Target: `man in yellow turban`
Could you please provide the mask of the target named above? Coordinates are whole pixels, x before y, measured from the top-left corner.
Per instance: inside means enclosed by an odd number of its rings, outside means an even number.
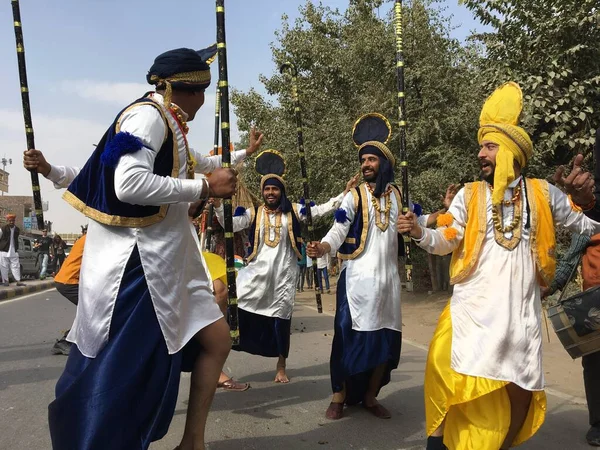
[[[453,252],[450,271],[453,295],[441,316],[429,350],[425,376],[425,396],[427,449],[478,450],[508,449],[525,441],[535,434],[544,421],[546,406],[543,371],[541,366],[542,348],[540,285],[546,285],[553,279],[555,268],[555,222],[572,231],[590,235],[600,232],[600,224],[586,217],[563,192],[543,180],[525,178],[520,174],[533,154],[532,140],[518,124],[522,108],[522,92],[517,84],[509,82],[497,89],[485,103],[480,118],[478,157],[484,181],[469,183],[456,195],[447,213],[438,218],[438,228],[434,230],[420,227],[411,212],[399,217],[397,227],[400,233],[410,233],[419,246],[431,253],[442,255]]]

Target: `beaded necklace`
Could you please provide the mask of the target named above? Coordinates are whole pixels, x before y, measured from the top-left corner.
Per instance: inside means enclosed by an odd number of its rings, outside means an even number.
[[[371,201],[374,208],[376,212],[375,217],[376,226],[382,231],[386,231],[389,226],[389,221],[391,206],[392,205],[391,198],[392,189],[390,185],[380,198],[376,197],[373,189],[369,183],[366,183],[368,189],[371,194]],[[384,199],[385,207],[382,209],[380,202],[380,199]],[[384,217],[382,218],[382,213]]]
[[[494,237],[496,242],[503,247],[509,250],[513,250],[521,240],[521,235],[522,229],[521,225],[522,217],[522,205],[521,186],[520,184],[515,187],[513,197],[509,200],[503,200],[500,205],[492,205],[492,219],[494,227]],[[503,207],[509,207],[513,205],[512,212],[512,220],[508,225],[504,226],[503,213]],[[509,239],[504,235],[509,233],[513,234]],[[490,186],[491,190],[493,194],[493,187]]]

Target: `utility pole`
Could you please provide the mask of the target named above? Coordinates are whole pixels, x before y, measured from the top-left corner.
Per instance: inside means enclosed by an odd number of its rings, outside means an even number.
[[[8,158],[8,159],[4,156],[1,161],[1,163],[3,167],[3,178],[5,174],[8,175],[8,174],[5,169],[7,165],[12,165],[12,158]],[[8,178],[7,176],[6,183],[6,188],[8,191]],[[2,197],[4,194],[4,190],[2,190],[1,193]]]

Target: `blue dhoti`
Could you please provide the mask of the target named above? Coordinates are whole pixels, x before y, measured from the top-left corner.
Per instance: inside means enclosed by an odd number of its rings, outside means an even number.
[[[275,357],[282,356],[287,358],[289,354],[290,342],[291,319],[284,319],[276,317],[270,317],[250,312],[239,308],[238,313],[239,320],[240,342],[238,346],[234,346],[232,350],[242,351],[253,354],[268,357]]]
[[[115,304],[107,343],[95,358],[88,358],[82,355],[76,345],[72,346],[65,369],[56,386],[56,399],[49,406],[49,425],[54,450],[130,450],[147,449],[152,441],[160,439],[167,433],[175,408],[179,385],[183,351],[169,355],[154,309],[136,246],[127,263]]]
[[[334,323],[334,334],[330,362],[331,381],[333,392],[341,392],[346,386],[346,404],[352,405],[362,402],[368,387],[371,374],[376,367],[385,364],[385,370],[378,390],[390,382],[391,371],[397,368],[400,360],[402,333],[391,329],[382,329],[374,331],[356,331],[352,329],[352,320],[346,293],[346,271],[342,270],[337,284],[336,313]]]

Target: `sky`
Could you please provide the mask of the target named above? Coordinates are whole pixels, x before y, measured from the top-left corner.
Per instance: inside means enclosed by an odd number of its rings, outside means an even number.
[[[180,47],[204,48],[215,42],[216,28],[213,0],[172,0],[168,2],[153,0],[21,0],[20,5],[36,148],[44,152],[49,162],[56,165],[83,166],[98,141],[121,109],[151,88],[145,82],[145,76],[155,57],[164,51]],[[230,86],[245,91],[253,87],[260,93],[266,93],[258,78],[262,74],[269,76],[277,71],[272,59],[270,45],[275,39],[275,31],[281,28],[281,16],[286,13],[293,21],[305,0],[227,0],[226,5],[226,32]],[[10,174],[8,195],[31,195],[30,174],[22,167],[22,153],[26,146],[16,56],[11,1],[0,2],[0,83],[4,92],[0,106],[0,158],[12,159],[12,164],[5,168]],[[56,190],[50,182],[40,177],[42,199],[50,203],[44,218],[53,222],[53,230],[59,233],[78,232],[87,219],[61,199],[62,191]],[[205,105],[190,125],[189,142],[195,149],[208,152],[213,146],[214,122],[214,82],[207,92]],[[457,0],[441,1],[456,28],[452,36],[462,40],[473,30],[482,28]],[[322,0],[321,4],[342,10],[347,9],[348,0]],[[232,108],[232,142],[238,138],[235,115]],[[213,81],[218,77],[215,62],[212,66]],[[382,6],[381,15],[388,13],[383,8],[392,8],[392,2]]]

